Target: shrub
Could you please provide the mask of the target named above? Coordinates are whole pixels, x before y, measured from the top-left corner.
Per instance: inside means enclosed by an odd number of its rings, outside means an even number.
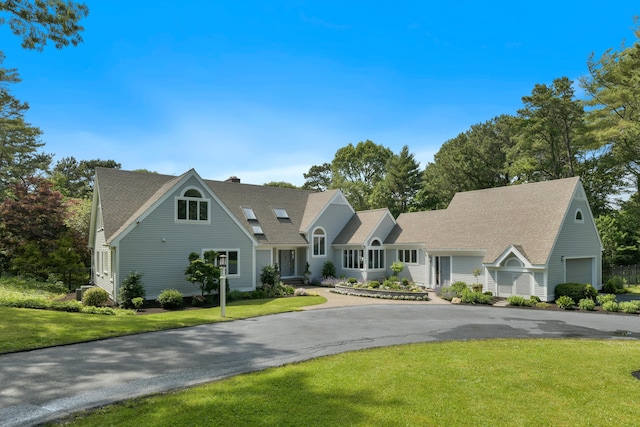
[[[336,276],[336,269],[334,265],[331,261],[326,261],[323,265],[321,273],[323,278],[334,277]]]
[[[480,292],[474,292],[468,289],[462,290],[461,298],[461,302],[465,303],[478,304],[490,304],[491,297],[486,295]]]
[[[602,304],[602,306],[603,310],[612,312],[616,312],[619,311],[619,304],[615,301],[607,301]]]
[[[229,301],[236,301],[241,300],[246,298],[250,298],[250,294],[245,292],[242,292],[237,290],[233,290],[226,294],[228,302]]]
[[[176,309],[182,307],[183,303],[183,294],[176,289],[166,289],[161,292],[157,300],[163,308],[168,309]]]
[[[145,298],[146,294],[142,280],[141,282],[142,274],[132,271],[123,282],[118,294],[119,304],[122,308],[134,308],[132,301],[135,298]]]
[[[578,308],[581,310],[593,311],[595,308],[596,304],[594,300],[590,298],[584,298],[578,301]]]
[[[96,307],[105,305],[109,299],[107,291],[99,287],[94,287],[85,291],[83,295],[83,304],[86,306],[94,306]]]
[[[405,277],[401,279],[401,282],[403,286],[407,287],[411,284],[410,283],[409,279]]]
[[[625,279],[619,276],[614,276],[607,280],[606,285],[612,286],[615,289],[613,293],[617,290],[621,290],[624,288],[625,284]]]
[[[512,295],[514,296],[510,296],[507,298],[507,302],[512,306],[527,306],[527,302],[524,297]]]
[[[354,284],[358,283],[358,280],[356,278],[350,277],[347,281],[348,283],[353,285]]]
[[[566,295],[563,295],[556,299],[556,305],[560,308],[565,310],[570,309],[575,305],[575,301],[570,297]]]
[[[87,307],[82,307],[81,312],[85,314],[90,314],[111,315],[116,315],[116,311],[113,309],[109,307],[85,306]]]
[[[398,275],[404,268],[404,264],[400,261],[395,261],[391,264],[390,268],[394,275]]]
[[[437,286],[435,289],[436,295],[440,296],[439,297],[444,299],[450,301],[455,297],[459,296],[458,295],[450,286]]]
[[[539,302],[535,304],[536,307],[544,309],[549,307],[552,305],[546,302]]]
[[[625,313],[629,313],[634,314],[638,310],[637,306],[633,302],[627,301],[625,302],[620,302],[619,305],[619,310]]]
[[[455,282],[450,286],[452,290],[456,293],[458,297],[461,297],[462,295],[463,290],[468,289],[468,287],[466,283],[461,281],[456,281],[458,282]]]
[[[83,306],[81,302],[74,300],[69,301],[61,301],[53,302],[51,306],[52,309],[60,311],[73,312],[81,312]]]
[[[567,296],[571,298],[574,302],[579,300],[585,298],[584,291],[585,285],[580,283],[563,283],[557,285],[555,289],[555,299],[558,300],[562,296]]]
[[[369,283],[369,287],[373,289],[376,289],[380,287],[380,282],[375,280],[370,282]]]
[[[584,297],[585,298],[589,298],[595,301],[598,295],[598,291],[590,284],[586,284],[583,289]]]
[[[608,282],[603,285],[602,291],[608,294],[615,294],[617,290],[614,284],[613,284],[608,281]]]
[[[532,295],[531,297],[530,295],[529,301],[534,305],[539,302],[541,302],[540,298],[538,296]]]
[[[493,292],[489,291],[485,291],[484,294],[491,297],[493,296]]]
[[[260,278],[260,280],[264,287],[274,287],[280,280],[280,275],[278,267],[274,265],[267,265],[262,268]]]
[[[192,306],[196,307],[200,307],[205,305],[206,301],[207,301],[205,296],[200,295],[196,295],[192,297]]]
[[[136,297],[131,300],[131,304],[132,303],[134,309],[139,310],[143,307],[144,303],[144,298],[140,297]]]
[[[616,300],[616,295],[614,294],[605,294],[601,295],[598,295],[596,299],[598,304],[603,305],[607,302],[615,302]]]

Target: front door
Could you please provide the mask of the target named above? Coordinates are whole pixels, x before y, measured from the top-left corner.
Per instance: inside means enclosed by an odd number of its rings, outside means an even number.
[[[282,277],[288,277],[296,275],[295,266],[295,258],[296,250],[279,250],[279,261],[280,273]]]

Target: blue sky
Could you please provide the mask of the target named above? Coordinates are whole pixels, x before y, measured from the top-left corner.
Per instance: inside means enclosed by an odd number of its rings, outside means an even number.
[[[20,50],[19,41],[4,27],[0,32],[6,67],[16,67],[24,81],[12,88],[14,94],[31,105],[27,120],[44,131],[45,151],[78,159],[115,159],[126,169],[144,169],[178,175],[193,167],[206,179],[225,179],[233,174],[250,184],[284,180],[300,186],[309,167],[331,161],[338,148],[369,139],[398,153],[406,144],[423,168],[446,140],[500,114],[515,114],[536,83],[548,83],[563,75],[575,80],[586,73],[586,61],[592,52],[599,56],[608,48],[618,49],[623,40],[633,43],[633,17],[640,13],[636,1],[623,0],[613,3],[587,0],[521,2],[491,1],[432,2],[428,1],[193,1],[86,1],[91,13],[84,22],[83,45],[58,51],[49,46],[43,53]]]

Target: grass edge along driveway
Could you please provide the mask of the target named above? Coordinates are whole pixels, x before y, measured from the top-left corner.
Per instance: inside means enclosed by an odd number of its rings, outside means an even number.
[[[147,332],[179,328],[223,321],[234,320],[299,310],[303,307],[325,303],[326,299],[321,296],[304,296],[281,298],[240,301],[228,303],[225,318],[220,317],[220,307],[191,310],[180,310],[169,312],[144,315],[114,316],[63,312],[48,310],[0,307],[0,354],[89,341]]]
[[[75,426],[137,426],[142,422],[147,426],[238,425],[318,426],[335,425],[389,425],[416,426],[429,425],[510,426],[637,425],[637,417],[640,412],[640,400],[632,398],[640,393],[640,382],[630,374],[640,368],[640,342],[621,340],[554,339],[492,339],[479,341],[422,343],[349,352],[234,377],[184,390],[135,399],[75,416],[63,421]]]

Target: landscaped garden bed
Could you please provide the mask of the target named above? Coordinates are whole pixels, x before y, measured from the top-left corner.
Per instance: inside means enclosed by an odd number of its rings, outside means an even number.
[[[372,281],[365,283],[359,283],[353,279],[339,282],[334,284],[331,292],[347,295],[372,298],[413,301],[429,301],[428,291],[424,288],[405,281],[396,281],[386,280],[381,283],[377,281]]]

